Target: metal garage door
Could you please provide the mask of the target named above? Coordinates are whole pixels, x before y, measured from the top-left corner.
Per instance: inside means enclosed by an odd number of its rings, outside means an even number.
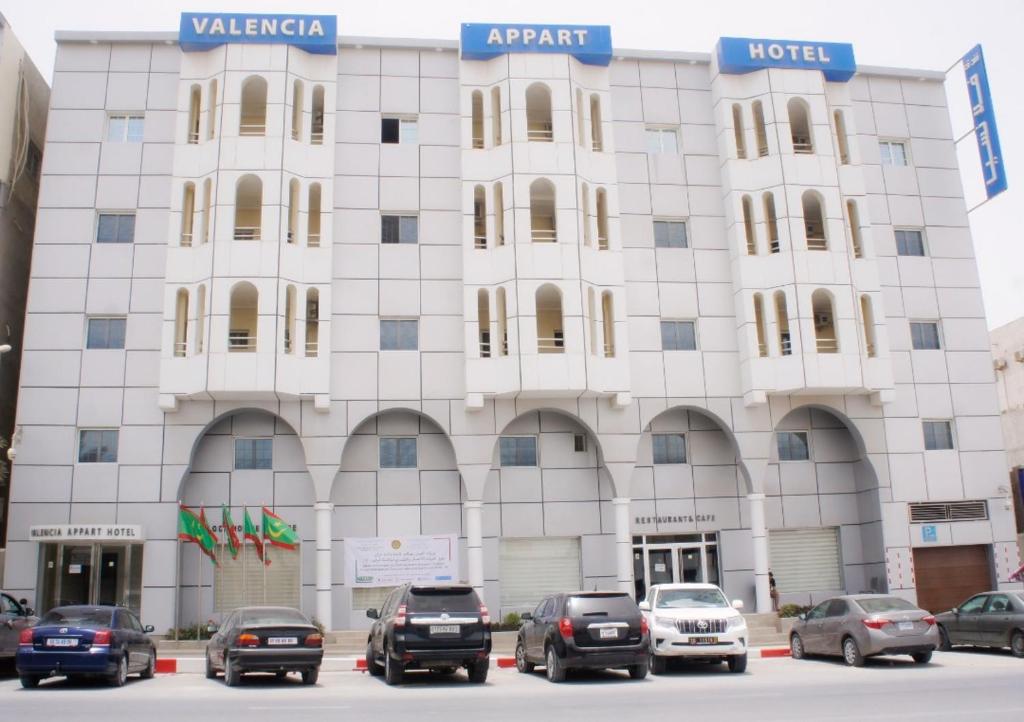
[[[501,615],[511,611],[531,611],[544,596],[558,592],[579,590],[582,586],[581,567],[581,551],[579,538],[511,538],[500,540],[500,557]]]
[[[267,545],[265,549],[270,564],[265,566],[258,558],[252,545],[247,545],[245,552],[234,559],[223,550],[218,549],[219,566],[215,573],[215,611],[226,613],[240,606],[261,605],[300,607],[300,594],[301,556],[299,550],[289,550]]]
[[[973,594],[993,589],[988,545],[970,545],[918,548],[913,548],[914,570],[918,599],[918,606],[934,613],[945,611],[960,604]]]
[[[769,535],[770,565],[780,594],[825,591],[838,591],[844,589],[842,580],[838,528],[820,528],[784,530],[770,530]]]

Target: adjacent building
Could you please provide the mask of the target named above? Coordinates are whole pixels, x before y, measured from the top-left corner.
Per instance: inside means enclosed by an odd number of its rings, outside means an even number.
[[[60,601],[124,601],[161,629],[207,619],[244,600],[298,604],[332,628],[359,628],[395,581],[415,577],[464,579],[479,589],[493,613],[531,610],[546,591],[620,587],[638,595],[658,581],[711,581],[752,610],[769,611],[769,568],[785,601],[806,603],[839,591],[891,591],[937,610],[980,588],[1005,586],[1019,563],[1012,513],[1003,506],[1006,468],[991,355],[941,72],[857,66],[851,45],[723,38],[713,53],[613,50],[609,27],[464,25],[460,41],[336,38],[334,17],[185,15],[177,33],[59,33],[24,349],[6,586],[45,607]],[[238,531],[265,506],[299,532],[296,549],[245,544],[237,558],[226,548],[222,504]],[[204,511],[220,541],[217,567],[177,536],[179,503]]]
[[[1024,475],[1021,471],[1024,467],[1024,319],[1018,319],[990,331],[1000,409],[1002,414],[1002,427],[1009,467],[1009,477],[1005,485],[1001,486],[1006,506],[1014,509],[1019,545],[1024,555]]]

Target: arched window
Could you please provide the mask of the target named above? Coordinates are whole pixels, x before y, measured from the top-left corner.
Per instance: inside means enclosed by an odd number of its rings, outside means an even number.
[[[590,98],[590,112],[591,132],[592,150],[600,153],[603,149],[603,143],[602,120],[600,99],[597,94],[592,94]]]
[[[217,79],[212,79],[209,84],[209,101],[207,135],[208,139],[213,139],[215,136],[218,117],[217,111],[218,97],[218,83]]]
[[[261,136],[266,134],[267,86],[267,81],[259,76],[250,76],[242,83],[239,134],[243,136]]]
[[[840,159],[840,163],[845,165],[850,163],[849,147],[844,115],[842,111],[836,110],[834,113],[834,122]]]
[[[504,223],[503,183],[496,182],[494,186],[495,237],[496,236],[495,246],[501,246],[505,244]]]
[[[805,191],[802,197],[802,205],[804,225],[806,234],[806,246],[808,250],[828,250],[828,242],[821,200],[817,194],[811,191]]]
[[[597,228],[598,250],[607,250],[609,246],[608,214],[607,205],[607,194],[604,188],[598,188],[596,192]]]
[[[307,247],[319,247],[321,239],[321,198],[322,192],[320,183],[312,183],[309,188],[308,197],[307,238]]]
[[[847,206],[848,218],[850,226],[852,248],[854,257],[859,259],[863,257],[863,249],[858,208],[856,202],[852,200],[847,200]]]
[[[602,309],[603,341],[604,343],[603,350],[605,358],[610,358],[615,356],[615,342],[614,323],[615,325],[613,298],[611,291],[604,291],[602,294]]]
[[[782,290],[775,292],[774,296],[776,316],[776,322],[780,352],[782,356],[792,355],[792,345],[789,325],[786,295]]]
[[[484,148],[484,129],[483,106],[483,93],[479,90],[474,90],[471,95],[471,147],[475,149],[480,149]]]
[[[286,288],[285,309],[284,348],[284,354],[291,354],[295,351],[296,320],[296,299],[297,293],[294,285],[289,284]]]
[[[212,179],[206,178],[203,184],[203,202],[201,243],[205,243],[209,242],[213,219],[212,216]]]
[[[770,192],[765,192],[762,197],[765,217],[765,221],[768,239],[770,253],[778,253],[780,250],[780,245],[777,218],[774,200],[774,195]]]
[[[743,125],[742,109],[741,105],[737,103],[732,105],[733,126],[738,159],[746,159],[745,132]]]
[[[487,289],[478,289],[478,333],[479,353],[481,358],[491,358],[491,352],[490,318],[489,297]]]
[[[195,185],[191,182],[185,182],[183,189],[183,194],[181,224],[180,245],[184,247],[188,247],[192,246],[193,240],[195,201]]]
[[[585,143],[585,116],[583,100],[583,90],[577,87],[576,92],[577,135],[577,142],[580,147],[584,147]]]
[[[503,143],[502,132],[501,93],[500,87],[495,86],[491,91],[492,111],[492,133],[494,146],[499,146]]]
[[[590,216],[590,209],[589,186],[584,182],[581,187],[581,200],[582,214],[583,236],[584,244],[590,248],[593,244]]]
[[[529,141],[548,142],[553,141],[553,132],[551,98],[550,88],[542,83],[534,83],[527,88],[526,95],[527,137]]]
[[[258,292],[255,286],[248,282],[240,282],[233,287],[230,296],[230,305],[228,345],[229,352],[255,352],[257,348],[258,304]]]
[[[303,85],[301,80],[295,79],[293,85],[292,109],[291,122],[291,136],[293,140],[301,141],[302,131],[303,99]]]
[[[839,348],[834,313],[832,297],[828,292],[821,288],[813,292],[811,300],[816,343],[818,353],[837,353]]]
[[[557,242],[555,188],[552,182],[543,178],[533,181],[530,186],[530,198],[531,232],[533,242]]]
[[[176,296],[175,313],[174,336],[174,357],[185,357],[187,353],[188,320],[189,300],[189,294],[187,290],[183,288],[177,291]]]
[[[315,288],[307,289],[305,309],[305,357],[318,357],[319,353],[319,312],[320,308],[319,297],[319,290]]]
[[[508,322],[507,315],[506,295],[504,287],[499,287],[496,292],[497,333],[498,335],[498,351],[501,356],[507,356],[509,351],[507,326]]]
[[[588,287],[587,307],[589,324],[590,353],[595,356],[599,355],[601,348],[601,340],[599,336],[599,325],[597,311],[596,293],[593,287]]]
[[[311,130],[310,141],[312,145],[322,145],[324,140],[325,116],[325,90],[323,85],[315,85],[313,89],[312,98],[311,125]]]
[[[763,157],[768,155],[768,144],[764,113],[761,101],[757,100],[752,103],[752,111],[758,156]]]
[[[810,154],[814,152],[813,142],[809,117],[809,107],[803,99],[794,97],[789,100],[787,104],[792,144],[794,153],[803,154]]]
[[[755,293],[753,297],[756,337],[759,357],[768,357],[768,348],[766,338],[765,318],[763,297],[761,293]]]
[[[538,353],[564,353],[564,336],[561,293],[558,288],[550,284],[545,284],[538,288],[536,295],[536,324],[538,347]]]
[[[201,355],[204,351],[205,323],[206,290],[205,285],[199,285],[197,292],[196,316],[195,329],[195,353]]]
[[[201,87],[197,84],[191,86],[190,92],[189,113],[188,119],[187,138],[187,144],[198,144],[200,135]]]
[[[474,187],[474,248],[479,249],[487,249],[486,215],[486,200],[485,189],[481,184]]]
[[[748,255],[757,255],[757,246],[753,214],[752,203],[749,196],[744,195],[741,202],[742,208],[743,222],[746,245]]]
[[[262,212],[262,180],[257,176],[249,174],[241,177],[236,187],[235,215],[234,240],[261,240]]]
[[[866,352],[868,357],[875,357],[877,352],[872,302],[869,295],[865,294],[860,297],[861,310]]]
[[[286,242],[292,244],[296,244],[298,236],[300,185],[298,179],[292,178],[289,183],[288,218]]]

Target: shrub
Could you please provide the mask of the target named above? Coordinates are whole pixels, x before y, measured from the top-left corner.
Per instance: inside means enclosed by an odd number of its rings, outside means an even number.
[[[808,606],[789,603],[781,606],[778,612],[778,616],[781,618],[785,618],[796,617],[809,611],[812,607]]]

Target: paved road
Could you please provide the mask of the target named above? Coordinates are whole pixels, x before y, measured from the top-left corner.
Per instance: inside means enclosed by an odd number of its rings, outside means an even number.
[[[752,660],[745,675],[731,675],[724,666],[692,667],[642,681],[630,681],[625,673],[612,672],[577,675],[562,685],[549,684],[539,672],[522,676],[513,669],[492,669],[486,686],[470,686],[462,672],[449,680],[410,674],[408,684],[396,689],[364,674],[352,672],[324,673],[315,689],[303,687],[296,676],[282,683],[254,676],[235,689],[193,674],[159,676],[151,681],[132,680],[124,689],[113,689],[97,683],[71,683],[58,679],[47,681],[36,690],[23,690],[12,676],[0,680],[0,707],[6,720],[73,719],[78,722],[137,719],[153,722],[188,719],[303,722],[307,720],[409,720],[413,714],[418,720],[584,720],[592,722],[656,719],[756,720],[902,720],[929,720],[1024,719],[1024,661],[999,652],[937,652],[931,665],[920,667],[896,657],[893,661],[870,660],[864,669],[847,668],[837,661],[776,659]]]

